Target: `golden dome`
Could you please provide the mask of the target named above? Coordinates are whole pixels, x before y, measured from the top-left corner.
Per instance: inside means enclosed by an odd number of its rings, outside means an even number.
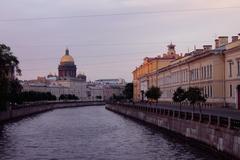
[[[66,52],[64,56],[62,57],[60,62],[61,64],[66,63],[74,63],[74,60],[72,56],[70,54],[69,56],[69,51],[70,50],[66,49]]]
[[[68,55],[64,55],[61,59],[61,63],[74,62],[74,60],[72,56]]]

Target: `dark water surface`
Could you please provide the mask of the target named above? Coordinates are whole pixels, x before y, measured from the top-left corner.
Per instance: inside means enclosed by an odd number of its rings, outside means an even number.
[[[52,160],[77,160],[79,159],[88,160],[158,160],[156,159],[165,160],[193,160],[218,159],[200,149],[190,146],[177,138],[168,135],[155,128],[147,126],[106,110],[105,110],[104,106],[93,106],[89,107],[64,109],[60,109],[44,113],[14,122],[9,123],[4,125],[0,125],[0,160],[43,160],[47,159]]]

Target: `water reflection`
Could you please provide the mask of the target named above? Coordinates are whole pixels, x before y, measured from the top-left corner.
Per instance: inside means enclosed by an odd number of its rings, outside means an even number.
[[[141,159],[146,160],[154,160],[159,159],[164,160],[185,159],[183,160],[194,159],[217,159],[201,150],[190,146],[183,141],[176,137],[165,133],[157,128],[151,127],[111,112],[104,109],[104,106],[94,106],[90,107],[63,109],[56,110],[11,123],[0,126],[0,160],[9,160],[56,159],[63,160],[67,159],[72,160],[76,160],[80,159],[89,160],[95,159],[100,160],[137,160]]]

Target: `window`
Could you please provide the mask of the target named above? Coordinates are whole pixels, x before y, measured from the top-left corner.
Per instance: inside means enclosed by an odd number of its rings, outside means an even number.
[[[206,66],[204,66],[204,79],[206,79]]]
[[[192,76],[193,74],[192,70],[188,71],[190,72],[189,75],[190,82],[192,80]]]
[[[198,80],[200,76],[199,75],[199,69],[197,69],[197,78]]]
[[[211,84],[210,87],[210,97],[213,97],[212,86]]]
[[[207,93],[207,89],[205,85],[204,87],[204,95],[205,97]]]
[[[192,80],[195,80],[195,70],[193,68],[192,73]]]
[[[210,94],[210,89],[208,85],[207,87],[207,95],[209,98]]]
[[[238,60],[237,63],[237,68],[238,76],[240,76],[240,60]]]
[[[210,65],[210,78],[212,78],[212,65]]]
[[[229,89],[230,93],[230,97],[232,97],[232,85],[230,85],[230,91]]]
[[[207,67],[207,78],[211,77],[208,75],[210,75],[209,68],[209,64]]]
[[[233,61],[229,62],[229,77],[232,77],[232,66],[233,62],[231,62]]]
[[[185,69],[183,72],[183,82],[185,82]]]

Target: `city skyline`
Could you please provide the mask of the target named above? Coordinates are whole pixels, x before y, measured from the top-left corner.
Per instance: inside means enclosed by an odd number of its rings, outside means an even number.
[[[240,0],[86,0],[1,0],[0,19],[0,160],[51,159],[92,160],[123,160],[127,159],[136,160],[163,160],[167,159],[202,160],[240,159],[240,33],[239,26]]]
[[[194,49],[194,46],[201,49],[204,44],[213,44],[216,37],[223,35],[230,36],[238,34],[238,27],[240,23],[236,20],[239,10],[240,2],[235,0],[227,1],[223,0],[199,1],[194,1],[186,0],[179,2],[173,0],[169,1],[160,1],[152,0],[148,3],[140,0],[121,1],[111,0],[98,2],[98,1],[50,1],[36,1],[24,0],[21,4],[10,1],[3,1],[2,5],[8,6],[0,10],[1,36],[0,43],[3,43],[11,47],[13,52],[19,58],[23,76],[19,79],[33,79],[39,76],[45,76],[50,73],[57,73],[57,67],[60,59],[64,54],[66,48],[70,48],[70,53],[73,57],[78,68],[78,72],[82,72],[86,74],[89,80],[94,80],[102,78],[124,78],[127,82],[132,80],[132,72],[135,68],[146,56],[153,57],[167,52],[167,45],[171,42],[175,44],[178,53],[185,53]],[[34,18],[31,20],[24,20],[24,18]],[[63,17],[54,19],[50,17]]]

